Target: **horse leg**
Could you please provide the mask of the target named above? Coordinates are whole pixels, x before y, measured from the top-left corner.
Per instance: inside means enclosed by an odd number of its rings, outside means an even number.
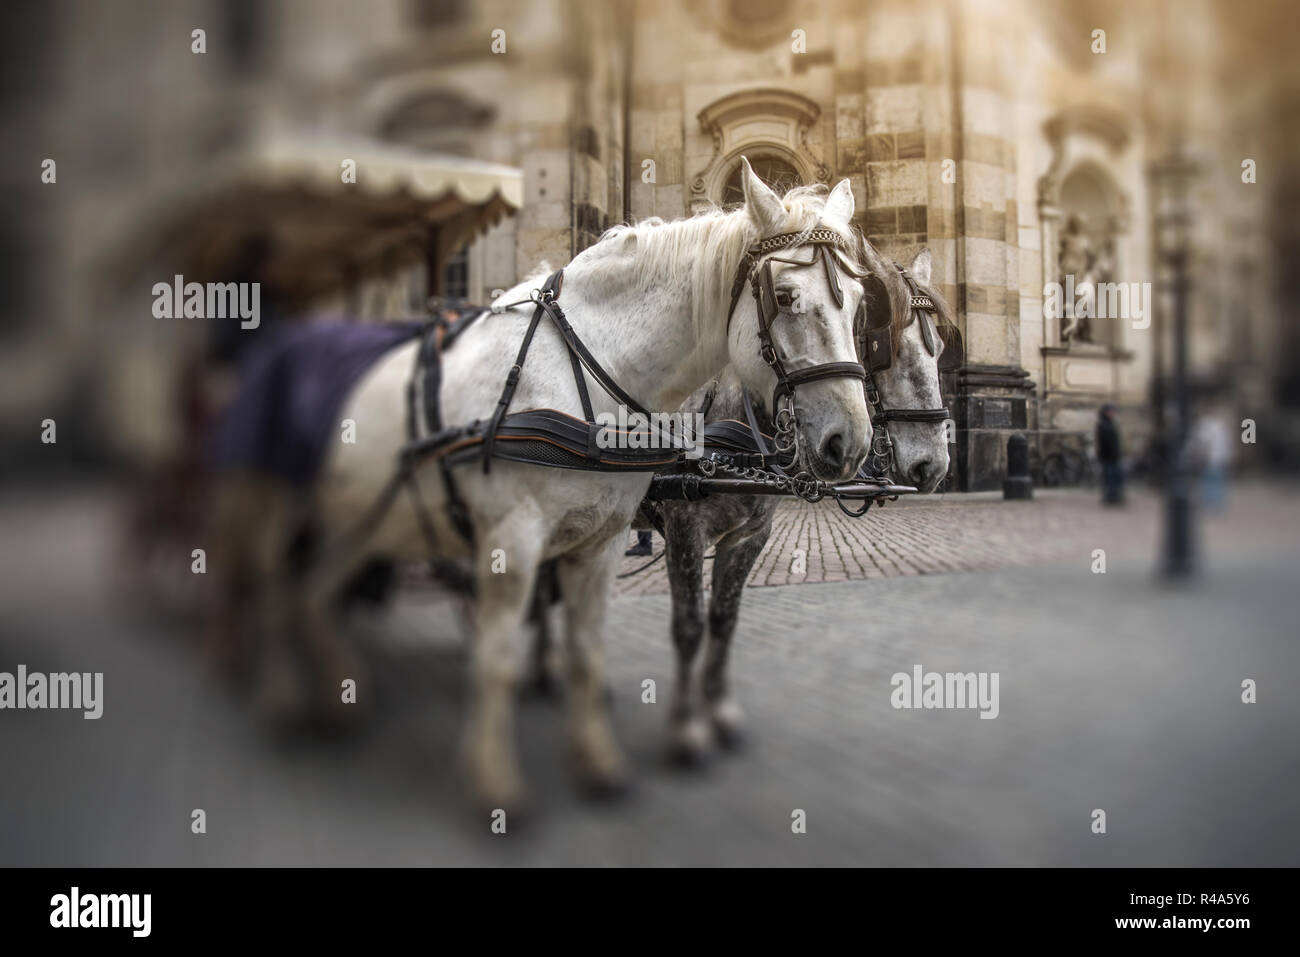
[[[234,678],[247,670],[251,639],[247,631],[248,606],[255,592],[256,576],[254,545],[257,539],[255,504],[250,498],[249,482],[241,476],[224,476],[214,489],[213,516],[210,525],[211,583],[208,589],[201,648],[203,657],[221,676]]]
[[[766,531],[753,533],[738,539],[728,538],[719,543],[715,553],[711,599],[709,609],[709,636],[705,654],[702,685],[703,696],[719,743],[726,747],[738,745],[743,733],[743,712],[730,690],[727,673],[728,654],[747,577],[767,541],[768,535]]]
[[[365,670],[361,660],[338,629],[336,603],[341,590],[361,568],[369,556],[358,542],[345,552],[324,552],[324,558],[314,563],[303,573],[298,594],[301,644],[309,656],[318,704],[322,716],[334,722],[350,716],[357,705],[367,700]],[[351,703],[344,701],[343,682],[352,680],[357,693]]]
[[[514,720],[515,695],[521,669],[522,627],[529,607],[546,531],[541,521],[514,513],[491,529],[476,529],[476,540],[485,544],[477,550],[476,633],[471,654],[472,699],[464,746],[464,759],[476,798],[487,809],[517,810],[523,803],[524,788],[516,754]],[[503,566],[493,558],[493,553],[504,553],[506,560]]]
[[[671,756],[684,763],[693,763],[702,757],[708,746],[708,728],[696,706],[692,677],[695,659],[704,634],[704,608],[702,570],[706,544],[701,526],[688,509],[668,508],[665,515],[665,549],[672,601],[672,634],[676,663],[675,683],[669,711],[669,742]]]
[[[540,697],[551,698],[558,692],[558,683],[554,655],[554,643],[550,626],[550,609],[557,599],[556,569],[553,560],[540,565],[527,620],[532,627],[532,641],[525,687],[528,691]]]
[[[301,716],[303,709],[296,641],[299,622],[295,613],[298,582],[288,560],[289,543],[298,518],[291,491],[273,482],[258,480],[250,486],[250,493],[247,499],[249,514],[257,516],[255,539],[252,544],[256,594],[257,655],[256,706],[263,715],[275,723]]]
[[[570,738],[577,772],[582,782],[596,794],[612,794],[625,789],[626,767],[609,721],[604,638],[603,633],[612,582],[624,549],[624,536],[619,533],[593,551],[563,556],[557,564],[557,580],[566,615],[566,634],[568,653]]]

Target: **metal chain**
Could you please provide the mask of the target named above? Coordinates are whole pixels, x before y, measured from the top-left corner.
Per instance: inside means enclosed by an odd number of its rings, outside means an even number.
[[[697,464],[700,471],[706,478],[719,474],[759,482],[780,492],[790,492],[809,502],[818,502],[826,495],[826,487],[806,472],[801,472],[793,476],[759,467],[735,465],[731,457],[720,453],[711,453],[708,458],[699,460]]]
[[[782,468],[791,468],[798,460],[798,425],[794,393],[790,392],[782,397],[776,414],[774,444],[778,455],[789,460],[778,464]],[[825,495],[824,486],[806,471],[800,471],[790,478],[791,488],[795,494],[807,501],[812,502],[820,501]]]

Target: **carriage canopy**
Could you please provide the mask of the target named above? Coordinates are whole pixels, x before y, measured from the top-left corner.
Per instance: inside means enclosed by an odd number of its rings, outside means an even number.
[[[305,303],[357,282],[422,263],[438,278],[447,259],[468,242],[522,205],[523,181],[521,169],[446,154],[418,151],[370,140],[280,136],[266,139],[232,157],[181,203],[169,203],[171,214],[155,232],[157,251],[190,281],[226,281],[245,267],[251,244],[258,245],[260,277],[273,284],[285,301]]]

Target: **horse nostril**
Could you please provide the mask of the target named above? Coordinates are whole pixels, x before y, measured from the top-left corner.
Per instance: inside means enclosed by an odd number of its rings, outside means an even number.
[[[930,460],[926,459],[915,463],[910,471],[910,478],[917,487],[925,485],[933,466]]]
[[[826,439],[822,446],[821,457],[826,463],[834,468],[843,468],[845,452],[843,434],[835,433]]]

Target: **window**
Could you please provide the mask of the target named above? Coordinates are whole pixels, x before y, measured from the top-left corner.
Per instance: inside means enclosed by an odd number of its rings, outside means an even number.
[[[443,298],[450,300],[463,300],[469,297],[469,265],[468,246],[460,250],[447,261],[443,271]]]
[[[796,186],[802,185],[802,180],[797,170],[789,163],[779,158],[770,156],[759,156],[750,159],[751,166],[758,177],[779,195]],[[744,193],[741,179],[742,167],[737,163],[725,182],[719,204],[725,208],[734,208],[744,204]]]

